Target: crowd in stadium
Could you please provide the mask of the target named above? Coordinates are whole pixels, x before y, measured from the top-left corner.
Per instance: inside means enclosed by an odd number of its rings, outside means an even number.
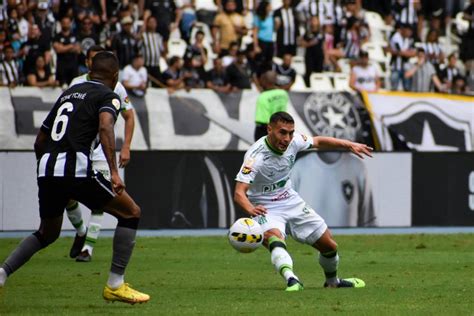
[[[387,1],[365,0],[198,0],[9,0],[0,5],[0,86],[66,87],[75,76],[87,72],[86,59],[87,50],[94,45],[100,45],[116,53],[120,63],[122,84],[134,95],[142,96],[149,86],[173,89],[209,88],[224,93],[247,89],[259,89],[259,75],[268,70],[274,70],[278,76],[277,84],[283,89],[297,91],[307,90],[320,91],[342,90],[375,91],[379,89],[464,94],[474,94],[474,0],[397,0]]]

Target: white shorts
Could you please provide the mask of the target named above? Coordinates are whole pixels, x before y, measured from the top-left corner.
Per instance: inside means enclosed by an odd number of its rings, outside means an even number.
[[[110,181],[111,175],[110,177],[110,172],[109,167],[107,161],[99,160],[94,160],[96,161],[92,161],[93,170],[99,172],[109,181]]]
[[[260,215],[254,218],[261,226],[264,232],[273,229],[278,229],[286,239],[287,234],[293,237],[296,241],[307,244],[312,245],[319,239],[328,228],[323,218],[316,213],[308,204],[301,200],[301,201],[296,204],[290,204],[285,206],[281,206],[277,209],[270,209],[266,215]]]

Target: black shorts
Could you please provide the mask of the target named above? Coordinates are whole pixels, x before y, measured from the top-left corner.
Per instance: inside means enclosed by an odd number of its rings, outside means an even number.
[[[101,209],[111,200],[115,197],[112,188],[111,182],[104,178],[102,174],[98,173],[93,177],[89,178],[57,177],[42,177],[38,178],[40,215],[41,218],[52,218],[62,216],[68,201],[72,199],[82,203],[92,210]]]

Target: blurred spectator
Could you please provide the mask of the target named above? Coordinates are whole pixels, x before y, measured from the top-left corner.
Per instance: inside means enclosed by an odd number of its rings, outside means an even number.
[[[177,19],[179,22],[179,26],[181,34],[181,38],[185,40],[188,44],[189,42],[192,28],[196,21],[195,0],[180,0],[179,8],[176,13],[181,16]]]
[[[361,32],[361,20],[357,19],[358,18],[351,16],[347,21],[347,25],[342,34],[342,41],[344,42],[339,43],[339,48],[341,48],[344,57],[350,59],[355,60],[358,58],[361,47],[363,43],[367,38],[364,34],[364,37]]]
[[[199,67],[197,63],[195,64],[192,59],[185,59],[183,70],[182,69],[185,87],[186,89],[205,88],[205,83],[204,79],[205,77],[205,72],[202,66]]]
[[[343,17],[343,11],[340,4],[342,3],[346,3],[350,0],[341,1],[329,0],[303,0],[296,7],[297,11],[302,13],[304,17],[302,18],[308,23],[313,16],[317,17],[322,25],[341,25]]]
[[[44,38],[40,38],[41,33],[40,32],[38,25],[35,24],[30,26],[28,37],[27,41],[21,45],[19,55],[20,57],[24,58],[23,65],[23,74],[26,76],[30,71],[34,69],[36,60],[38,56],[42,55],[45,59],[46,64],[49,64],[51,57],[51,46],[50,42],[47,42]]]
[[[167,42],[170,36],[170,33],[178,27],[179,23],[180,14],[177,14],[177,8],[174,0],[145,0],[144,13],[143,20],[146,21],[150,15],[155,17],[158,23],[157,31],[162,35],[165,42]]]
[[[391,1],[370,0],[362,0],[362,6],[365,10],[379,13],[385,20],[388,25],[388,16],[390,15],[391,11]]]
[[[28,74],[27,79],[27,85],[35,87],[53,87],[58,85],[54,78],[54,74],[51,74],[50,67],[47,66],[43,57],[44,56],[38,56],[35,64],[35,68],[32,72]]]
[[[467,85],[465,77],[461,76],[462,75],[458,75],[454,77],[453,82],[453,83],[449,92],[453,94],[464,95],[468,94],[467,93]]]
[[[464,34],[462,38],[462,42],[460,48],[460,59],[465,62],[467,69],[473,69],[474,67],[474,8],[474,0],[471,0],[469,5],[464,11],[463,18],[469,22],[469,26],[468,31]]]
[[[27,11],[25,4],[20,2],[16,6],[10,9],[9,16],[9,32],[14,33],[17,31],[20,35],[21,42],[25,42],[28,38],[28,35],[30,23],[29,23],[26,15]]]
[[[125,16],[121,21],[121,25],[122,29],[121,32],[115,35],[112,40],[111,46],[111,50],[114,51],[118,58],[120,67],[122,69],[126,66],[132,63],[133,58],[138,52],[138,42],[132,30],[133,19],[129,16]]]
[[[0,28],[0,59],[1,61],[4,57],[4,48],[9,45],[8,41],[7,40],[7,35],[5,30]]]
[[[170,57],[168,64],[169,68],[162,74],[162,78],[165,85],[173,90],[185,88],[184,79],[182,68],[183,67],[181,58],[177,56]]]
[[[227,67],[226,71],[229,82],[233,89],[233,90],[246,89],[251,89],[251,74],[250,69],[247,63],[245,51],[239,51],[236,59],[232,64]]]
[[[441,82],[436,74],[436,71],[433,65],[427,61],[426,56],[424,49],[420,48],[417,51],[417,63],[405,72],[405,78],[412,78],[412,82],[410,91],[415,92],[428,92],[433,91],[433,83],[439,91],[446,91],[445,87]]]
[[[89,48],[100,43],[99,35],[94,31],[93,26],[93,22],[89,17],[85,17],[80,24],[80,27],[77,36],[81,49],[81,53],[79,56],[79,73],[82,74],[88,72],[88,68],[86,64],[86,55]]]
[[[208,58],[208,54],[207,50],[204,46],[204,38],[205,34],[201,31],[197,31],[195,35],[195,39],[194,44],[188,45],[185,52],[184,56],[184,60],[185,64],[189,62],[193,68],[197,69],[201,75],[205,73],[204,67],[207,62]]]
[[[274,49],[273,35],[274,27],[274,21],[272,15],[272,8],[270,3],[265,0],[260,2],[254,15],[254,26],[253,37],[254,49],[257,55],[256,57],[258,66],[263,69],[267,70],[271,69],[271,65],[273,57]]]
[[[280,65],[274,63],[272,69],[276,75],[276,79],[275,86],[282,89],[289,91],[294,83],[296,78],[296,71],[291,67],[292,61],[292,56],[289,52],[283,55],[282,64]]]
[[[367,52],[361,50],[360,54],[360,58],[358,64],[352,68],[351,72],[350,83],[350,87],[355,90],[359,92],[365,91],[370,92],[377,92],[381,85],[379,75],[377,68],[373,65],[369,65],[369,56]]]
[[[164,45],[163,38],[157,31],[157,22],[155,17],[151,16],[146,20],[145,31],[141,34],[142,54],[144,58],[144,64],[147,70],[149,78],[153,87],[160,87],[159,82],[161,78],[160,59],[161,57],[166,58],[166,54]]]
[[[53,16],[48,11],[48,2],[40,2],[34,16],[34,23],[37,24],[41,32],[41,37],[44,41],[51,42],[55,25],[55,21]]]
[[[438,31],[434,29],[432,29],[427,33],[426,40],[426,41],[423,46],[427,56],[428,61],[432,63],[435,67],[435,69],[439,70],[439,65],[443,63],[445,57],[442,49],[440,43],[439,45],[438,36]]]
[[[343,57],[342,53],[336,46],[336,41],[334,33],[334,24],[329,24],[324,26],[324,35],[323,33],[324,42],[323,46],[324,58],[323,69],[328,71],[332,71],[339,70],[339,66],[338,66],[337,62],[339,58]]]
[[[297,40],[299,35],[299,29],[296,11],[293,7],[291,7],[292,0],[283,0],[283,6],[279,9],[274,12],[274,17],[275,29],[277,33],[276,46],[277,56],[281,58],[288,53],[292,55],[292,56],[296,55],[297,44]]]
[[[146,92],[148,79],[147,70],[144,66],[144,61],[141,55],[138,54],[133,57],[132,64],[128,65],[123,69],[122,80],[123,85],[130,94],[140,97],[144,96]]]
[[[324,51],[324,36],[320,30],[320,25],[318,16],[312,16],[310,20],[310,24],[308,29],[305,34],[302,38],[300,44],[305,49],[305,63],[306,67],[305,80],[306,83],[309,87],[309,78],[313,72],[323,72],[323,64],[325,52]]]
[[[100,0],[101,14],[101,20],[103,23],[107,22],[111,24],[114,24],[118,22],[118,17],[120,8],[123,6],[122,2],[124,1],[120,0]]]
[[[408,65],[409,58],[416,56],[416,51],[414,47],[414,40],[412,36],[413,32],[410,26],[406,24],[403,24],[390,39],[389,49],[391,53],[391,90],[398,90],[399,84],[402,80],[403,90],[410,91],[411,87],[411,80],[405,78],[404,73]]]
[[[81,47],[76,37],[73,33],[71,27],[71,19],[66,16],[61,19],[61,32],[54,37],[53,46],[57,56],[56,69],[56,77],[62,87],[63,84],[69,85],[73,78],[78,75],[79,57],[81,51]]]
[[[411,29],[416,40],[421,37],[422,25],[423,27],[422,21],[419,21],[418,17],[421,13],[421,5],[419,0],[396,0],[392,2],[392,15],[397,25],[398,24],[404,24],[408,25]]]
[[[6,86],[12,88],[16,87],[20,82],[20,74],[18,64],[14,57],[14,49],[10,46],[5,46],[3,50],[4,56],[3,61],[0,62],[0,86]]]
[[[448,56],[448,63],[445,68],[440,71],[440,78],[441,82],[445,84],[448,89],[451,89],[453,82],[454,78],[462,74],[461,73],[460,71],[457,67],[457,58],[455,53],[453,53]]]
[[[97,10],[94,5],[93,6],[92,0],[76,0],[73,8],[74,16],[75,23],[79,24],[83,22],[84,19],[89,18],[92,22],[93,24],[97,26],[101,24],[101,20]]]
[[[244,17],[239,13],[236,12],[236,4],[234,0],[226,0],[223,12],[218,13],[214,20],[212,28],[213,46],[215,53],[220,54],[226,54],[232,41],[240,44],[242,37],[247,33],[247,29],[245,25]]]
[[[444,30],[443,26],[445,18],[446,12],[445,13],[446,3],[445,5],[446,0],[421,0],[421,8],[422,18],[420,19],[420,23],[423,23],[426,19],[429,29],[436,30],[439,34],[443,34]]]
[[[222,58],[218,57],[213,60],[213,67],[207,74],[206,83],[206,87],[220,93],[227,93],[231,92],[232,88],[230,84],[227,76],[226,71],[223,65]]]
[[[249,7],[249,0],[233,0],[231,1],[235,1],[236,7],[235,11],[240,14],[245,15]],[[220,11],[223,11],[228,0],[216,0],[215,2],[218,7]]]
[[[231,44],[230,42],[229,48],[227,52],[227,54],[223,55],[223,59],[222,59],[224,67],[226,67],[233,63],[236,60],[239,49],[239,44],[236,42],[232,42]]]

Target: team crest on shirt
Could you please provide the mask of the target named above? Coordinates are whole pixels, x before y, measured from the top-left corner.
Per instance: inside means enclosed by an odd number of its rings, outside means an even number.
[[[350,181],[346,180],[342,182],[342,192],[345,199],[347,203],[350,203],[353,197],[354,193],[354,186]]]
[[[121,106],[120,100],[116,99],[114,99],[113,98],[112,103],[117,110],[121,109],[120,108],[120,104]]]

